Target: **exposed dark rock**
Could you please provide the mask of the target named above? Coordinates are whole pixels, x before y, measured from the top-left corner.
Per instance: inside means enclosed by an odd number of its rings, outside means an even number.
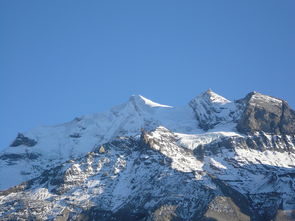
[[[203,161],[204,159],[205,152],[204,147],[203,145],[199,145],[196,149],[195,148],[193,152],[194,154],[198,160]]]
[[[82,136],[78,133],[74,133],[70,135],[69,136],[69,137],[74,138],[80,138]]]
[[[276,221],[294,221],[295,219],[295,210],[283,211],[285,210],[278,210],[274,219]]]
[[[40,156],[40,154],[34,153],[26,153],[20,154],[8,153],[10,154],[6,153],[8,154],[2,154],[0,157],[1,160],[9,161],[11,163],[15,162],[15,161],[27,159],[32,160],[38,159]]]
[[[55,221],[65,221],[70,220],[69,217],[70,219],[69,215],[70,217],[70,210],[66,208],[62,211],[62,213],[58,215],[57,216],[55,219]]]
[[[15,193],[20,192],[26,190],[29,186],[30,188],[30,184],[33,182],[31,181],[27,181],[29,182],[25,182],[21,184],[8,189],[3,191],[0,191],[0,196],[6,196],[12,193]]]
[[[204,215],[204,217],[199,221],[250,221],[250,216],[244,213],[243,212],[235,202],[229,197],[221,196],[217,196],[211,202],[208,207],[208,209]]]
[[[99,220],[103,221],[107,221],[111,220],[116,221],[132,221],[147,220],[148,214],[142,213],[134,213],[130,210],[118,210],[120,211],[114,213],[110,211],[100,210],[102,209],[95,207],[93,207],[88,210],[84,210],[81,214],[80,213],[76,219],[76,220],[81,221],[88,221],[97,220],[99,217]]]
[[[18,133],[17,137],[16,138],[10,146],[12,147],[16,147],[22,145],[30,147],[35,146],[37,143],[37,141],[33,139],[29,138],[25,136],[21,133]]]
[[[270,221],[295,220],[295,173],[294,169],[295,135],[295,112],[282,100],[252,92],[245,98],[234,103],[216,95],[212,91],[208,91],[192,103],[201,128],[206,130],[225,123],[238,123],[237,129],[245,135],[235,133],[211,132],[204,134],[186,134],[174,133],[160,125],[154,132],[145,127],[141,134],[123,137],[124,130],[120,129],[121,136],[115,136],[110,142],[93,144],[92,151],[83,156],[74,157],[63,163],[53,164],[38,177],[0,193],[0,220],[99,220],[186,221],[198,220],[203,221]],[[17,148],[11,148],[16,151],[4,152],[0,157],[4,165],[21,161],[24,165],[38,158],[36,148],[28,148],[20,149],[20,155]],[[24,145],[29,146],[36,145],[36,141],[19,134],[12,146]],[[66,138],[71,141],[60,147],[65,148],[78,138],[84,140],[84,135],[80,138],[80,133],[66,134]],[[34,175],[34,170],[28,171],[33,173],[26,173],[25,166],[21,175]],[[33,162],[43,162],[43,157]],[[83,121],[78,127],[82,130]],[[34,168],[40,164],[33,164]],[[197,108],[203,109],[198,112]]]
[[[247,134],[252,134],[256,132],[261,131],[268,133],[275,134],[295,134],[295,111],[291,109],[285,101],[265,95],[259,94],[261,93],[251,92],[243,99],[236,102],[243,104],[244,110],[240,119],[237,125],[237,130],[242,133]]]
[[[288,106],[287,102],[283,101],[282,110],[282,115],[279,127],[280,127],[280,129],[281,133],[286,134],[295,134],[295,111]]]
[[[234,189],[229,185],[225,183],[221,180],[216,178],[215,176],[209,175],[214,183],[220,188],[223,193],[225,197],[229,197],[240,210],[240,213],[243,214],[242,218],[238,220],[250,220],[249,216],[250,217],[255,220],[259,220],[262,218],[257,214],[258,213],[251,208],[251,204],[247,197],[242,194]],[[238,218],[237,214],[234,218]]]

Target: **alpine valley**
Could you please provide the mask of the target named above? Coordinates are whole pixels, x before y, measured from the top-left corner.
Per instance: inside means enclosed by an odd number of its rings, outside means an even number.
[[[269,221],[273,220],[282,221],[295,220],[295,111],[290,108],[286,101],[255,92],[250,93],[240,100],[231,101],[209,90],[192,99],[185,107],[173,107],[156,103],[139,95],[131,96],[128,101],[105,112],[79,117],[70,122],[54,126],[39,127],[24,133],[19,133],[11,145],[0,153],[0,220],[54,220],[58,221],[75,220],[125,220],[160,221],[173,220],[228,221]]]

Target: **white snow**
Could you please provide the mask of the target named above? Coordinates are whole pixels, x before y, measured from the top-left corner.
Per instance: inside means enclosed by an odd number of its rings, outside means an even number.
[[[294,168],[295,162],[295,153],[287,152],[281,152],[268,150],[262,151],[251,149],[242,149],[238,148],[239,149],[236,149],[237,156],[236,154],[235,158],[241,165],[250,164],[261,164],[279,167],[288,168]]]
[[[181,108],[174,108],[170,106],[156,103],[140,95],[135,96],[131,96],[127,102],[112,108],[108,112],[92,114],[77,118],[70,122],[54,126],[46,126],[38,127],[22,134],[37,141],[36,145],[32,147],[21,146],[15,147],[9,147],[2,151],[1,154],[22,154],[26,155],[32,153],[40,155],[40,158],[36,160],[18,160],[14,163],[8,163],[2,160],[0,162],[0,176],[3,177],[12,172],[15,175],[5,180],[0,180],[0,189],[5,189],[7,188],[34,177],[47,168],[58,164],[67,160],[81,156],[90,151],[95,147],[99,145],[107,142],[117,137],[132,136],[140,134],[142,127],[150,131],[160,125],[164,125],[171,130],[181,132],[195,132],[199,130],[192,110],[188,106]],[[25,171],[26,175],[22,175],[21,171]]]
[[[210,158],[210,164],[217,168],[223,169],[227,169],[227,167],[223,165],[223,164],[219,162],[215,159],[214,158]]]
[[[177,129],[177,122],[172,119],[168,120],[169,113],[177,115],[179,110],[172,108],[164,108],[173,112],[153,111],[155,118],[161,116],[165,123],[177,131],[173,131],[164,126],[157,126],[155,130],[145,133],[150,148],[137,149],[133,150],[114,145],[103,153],[90,153],[79,159],[75,159],[63,165],[61,171],[65,173],[63,177],[65,183],[64,187],[68,188],[68,191],[61,195],[55,195],[43,187],[34,186],[34,189],[17,193],[12,193],[7,196],[0,197],[0,205],[13,212],[14,207],[9,205],[6,208],[7,202],[17,201],[23,197],[31,199],[33,203],[42,202],[42,209],[40,213],[44,215],[43,219],[60,214],[63,209],[90,208],[94,206],[114,212],[131,202],[141,205],[140,196],[148,194],[150,199],[144,206],[146,209],[154,208],[154,206],[172,196],[176,199],[187,199],[189,204],[185,209],[185,214],[189,208],[194,213],[199,201],[189,199],[201,199],[207,191],[200,191],[197,185],[203,185],[218,192],[218,188],[211,179],[210,175],[217,177],[228,185],[238,190],[242,193],[271,193],[275,191],[292,195],[294,187],[290,187],[290,177],[282,177],[274,184],[269,184],[272,174],[266,166],[277,167],[284,173],[295,166],[295,153],[272,151],[268,150],[264,151],[237,147],[232,150],[220,146],[218,153],[205,156],[204,160],[198,160],[193,151],[201,145],[217,142],[224,138],[245,138],[246,135],[242,135],[232,130],[232,124],[224,125],[216,128],[205,133],[197,128],[187,129],[189,118],[183,119],[177,119],[183,125]],[[84,129],[91,134],[99,131],[94,118],[88,118],[76,122],[73,126],[81,125],[89,127],[93,126],[92,130]],[[76,139],[85,139],[92,136],[81,133],[81,137]],[[141,116],[147,117],[146,110],[140,112]],[[112,116],[113,121],[125,119]],[[270,135],[265,134],[268,139],[273,139]],[[128,103],[126,108],[132,108]],[[121,111],[117,117],[122,115]],[[37,146],[31,148],[42,148]],[[291,140],[291,136],[286,139]],[[180,111],[188,111],[184,109]],[[294,199],[290,197],[286,199]]]
[[[201,127],[206,129],[206,130],[214,128],[218,126],[224,125],[234,121],[235,118],[240,114],[237,107],[236,108],[236,103],[232,102],[225,98],[217,94],[210,90],[208,90],[195,98],[191,100],[189,104],[193,110],[198,120]]]
[[[161,107],[172,108],[172,106],[165,105],[161,104],[159,104],[150,100],[146,98],[141,95],[133,95],[133,98],[139,100],[139,103],[141,99],[145,104],[146,105],[150,106],[151,107]]]
[[[179,138],[178,143],[179,145],[184,147],[188,149],[194,150],[196,148],[200,145],[204,145],[214,142],[212,141],[216,141],[223,137],[242,137],[242,135],[238,133],[234,132],[218,131],[220,132],[209,132],[198,134],[187,134],[175,133],[176,137]]]
[[[221,96],[214,92],[210,89],[209,89],[195,98],[194,97],[193,101],[204,100],[205,100],[209,101],[213,103],[224,104],[229,103],[231,102],[227,99]]]
[[[68,160],[83,156],[95,148],[118,137],[138,136],[142,129],[154,131],[150,138],[160,140],[153,148],[172,160],[172,169],[183,172],[195,172],[197,179],[203,178],[198,172],[203,171],[206,165],[194,156],[193,150],[200,145],[205,145],[219,140],[225,137],[244,137],[235,131],[235,123],[229,113],[237,111],[234,103],[209,90],[192,100],[190,104],[183,107],[173,107],[154,102],[140,95],[132,95],[128,101],[105,112],[92,114],[77,118],[70,122],[54,126],[45,126],[36,128],[23,134],[28,137],[37,141],[36,145],[32,147],[21,146],[15,147],[9,147],[2,151],[0,156],[6,154],[13,154],[22,155],[24,159],[10,160],[0,160],[0,177],[6,177],[0,180],[0,190],[6,189],[37,176],[46,169],[56,166]],[[237,148],[235,159],[240,165],[257,164],[261,163],[289,168],[295,165],[294,154],[290,154],[268,151],[262,151]],[[102,157],[96,162],[89,161],[89,173],[105,172],[104,168],[110,163],[110,159]],[[118,158],[112,171],[114,178],[128,170],[128,162],[123,158]],[[215,157],[204,162],[221,169],[229,168],[224,159]],[[196,120],[196,114],[200,120],[205,120],[213,123],[214,127],[206,132],[198,126],[200,121]],[[78,176],[72,175],[67,178],[74,181],[79,179],[81,171],[78,164],[68,169],[77,172]],[[176,142],[168,145],[162,141],[164,135],[173,133]],[[36,160],[26,158],[32,153],[40,155]],[[282,102],[276,98],[266,97],[272,102]],[[101,185],[96,191],[100,193],[104,190]],[[143,160],[147,160],[149,156],[143,154]],[[128,188],[125,186],[121,186],[118,190]],[[257,98],[261,99],[261,95],[257,94]],[[97,185],[93,183],[88,185]]]
[[[260,103],[256,101],[260,101],[266,102],[272,104],[282,104],[282,100],[266,95],[256,92],[255,91],[251,98],[251,100],[255,101],[257,102],[255,103]]]
[[[157,140],[157,142],[152,142],[152,146],[151,147],[156,150],[157,150],[172,160],[172,164],[171,166],[172,168],[182,172],[189,172],[198,171],[202,170],[203,163],[201,161],[197,160],[193,153],[189,151],[184,151],[184,149],[178,146],[177,143],[173,143],[170,141],[165,140],[163,137],[167,136],[167,134],[171,136],[170,132],[165,128],[163,127],[158,127],[155,131],[148,135],[149,139],[153,140]]]

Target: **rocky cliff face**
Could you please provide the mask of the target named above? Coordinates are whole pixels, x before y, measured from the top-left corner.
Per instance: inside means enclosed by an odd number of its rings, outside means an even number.
[[[237,127],[238,131],[242,133],[252,133],[262,131],[267,133],[278,134],[284,134],[286,135],[295,134],[295,112],[288,106],[287,102],[283,101],[283,100],[260,94],[261,93],[252,92],[243,99],[237,102],[244,106],[243,109],[244,109],[240,119],[238,122]]]
[[[232,103],[211,91],[207,91],[193,100],[187,108],[178,109],[144,100],[136,101],[136,110],[129,106],[133,111],[123,113],[120,107],[115,109],[116,123],[121,126],[115,131],[124,131],[124,133],[111,137],[106,132],[105,136],[110,137],[106,142],[95,141],[90,151],[75,157],[70,158],[59,164],[55,162],[47,169],[41,168],[34,178],[0,192],[0,220],[204,220],[251,220],[255,221],[286,220],[295,220],[295,154],[294,111],[289,108],[284,101],[256,93],[251,93],[245,98]],[[34,147],[22,145],[9,148],[24,148],[23,152],[14,152],[18,157],[10,157],[7,150],[2,154],[0,159],[7,168],[16,168],[15,165],[30,164],[32,160],[37,164],[40,159],[45,163],[44,153],[29,151],[44,142],[40,137],[35,138],[32,134],[25,136],[38,142]],[[93,124],[86,117],[88,124],[82,119],[71,123],[71,129],[66,134],[68,140],[75,140],[77,146],[82,146],[84,137],[88,138]],[[139,125],[132,123],[133,118],[127,117],[128,121],[117,122],[134,113],[144,117],[142,128],[135,132]],[[68,136],[77,132],[76,122],[80,126],[84,126],[78,136]],[[27,160],[31,153],[39,153],[34,159]],[[65,148],[72,142],[65,143]]]

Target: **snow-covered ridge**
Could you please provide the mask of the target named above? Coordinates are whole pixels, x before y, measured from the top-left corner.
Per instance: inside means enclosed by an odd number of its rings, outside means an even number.
[[[70,159],[82,156],[100,144],[106,143],[117,137],[124,136],[132,136],[140,134],[142,129],[151,130],[161,125],[166,127],[173,131],[184,133],[191,133],[199,131],[193,112],[189,106],[177,108],[156,103],[140,95],[132,95],[128,101],[120,105],[116,106],[105,112],[101,113],[97,113],[75,118],[73,121],[58,125],[38,127],[29,131],[19,135],[16,142],[11,146],[2,151],[0,157],[0,176],[7,176],[7,180],[0,180],[0,189],[4,189],[39,175],[42,171]],[[11,172],[15,176],[8,176]]]
[[[12,145],[0,154],[0,178],[0,189],[10,189],[0,192],[0,220],[18,220],[18,218],[42,220],[98,220],[123,220],[162,220],[163,217],[180,220],[220,220],[251,220],[255,221],[268,220],[294,220],[290,214],[294,214],[295,208],[295,133],[291,132],[295,121],[295,114],[283,101],[256,93],[251,93],[239,101],[232,102],[209,90],[194,98],[186,107],[173,107],[156,103],[141,96],[131,96],[128,101],[105,112],[83,116],[70,122],[54,126],[40,127],[19,135]],[[267,132],[267,126],[273,127],[274,118],[280,128],[279,133]],[[236,125],[245,126],[252,133],[242,133]],[[27,181],[13,188],[8,188],[23,181]]]
[[[295,157],[294,153],[278,152],[271,150],[261,151],[257,142],[255,150],[249,144],[242,142],[234,149],[228,148],[222,140],[234,137],[243,139],[247,137],[234,132],[210,132],[202,134],[186,134],[174,133],[161,125],[152,131],[142,131],[141,136],[117,138],[110,142],[103,145],[106,151],[100,152],[101,146],[81,158],[65,162],[60,166],[45,172],[39,177],[22,186],[0,193],[0,215],[6,220],[15,220],[17,216],[27,217],[32,214],[42,220],[49,219],[65,214],[72,220],[77,220],[81,212],[91,220],[109,216],[113,217],[120,213],[131,220],[134,213],[142,210],[145,217],[154,217],[158,209],[167,213],[162,207],[169,205],[168,209],[177,206],[177,210],[173,210],[172,214],[183,220],[199,220],[203,215],[211,217],[208,209],[217,211],[216,218],[226,214],[233,220],[238,220],[240,216],[234,212],[236,207],[245,214],[247,220],[259,221],[264,220],[281,220],[271,218],[275,217],[278,209],[291,212],[295,211],[294,199],[295,195],[294,169]],[[202,145],[207,145],[214,150],[214,154],[201,148]],[[221,199],[213,207],[208,206],[213,199]],[[228,205],[223,202],[225,196],[234,201]],[[92,207],[97,208],[100,213],[93,212]],[[248,212],[241,208],[247,208],[253,212]],[[220,143],[220,145],[209,146],[213,143]],[[273,138],[267,136],[268,141]],[[24,208],[24,204],[30,206]]]
[[[194,111],[200,127],[205,130],[213,129],[217,125],[222,124],[226,124],[233,121],[234,117],[234,113],[238,113],[237,109],[236,104],[221,96],[209,89],[203,93],[192,100],[191,100],[189,104]]]
[[[172,108],[172,106],[165,105],[154,102],[146,98],[141,95],[132,95],[129,100],[133,102],[134,102],[139,105],[142,104],[152,107],[161,107]]]
[[[192,100],[205,100],[213,103],[224,104],[231,102],[227,99],[221,96],[214,92],[210,89],[208,89],[208,90],[199,95],[194,99]]]
[[[238,103],[232,102],[210,90],[208,90],[195,98],[187,105],[183,107],[172,107],[168,105],[159,104],[148,99],[140,95],[134,95],[130,97],[128,101],[120,105],[116,106],[105,112],[86,115],[81,117],[77,117],[73,121],[58,125],[39,127],[19,135],[14,144],[0,153],[0,177],[8,177],[4,180],[0,180],[0,190],[5,189],[37,176],[43,171],[71,159],[83,156],[102,144],[107,143],[119,137],[138,136],[142,130],[152,131],[161,126],[166,128],[180,138],[179,145],[188,149],[194,149],[199,145],[204,145],[226,136],[241,136],[237,133],[235,120],[241,115],[241,109]],[[269,102],[270,105],[277,100],[265,99],[257,94],[259,102]],[[15,176],[9,176],[12,172]]]
[[[280,105],[282,104],[282,100],[277,98],[275,98],[271,96],[265,95],[255,91],[249,94],[253,94],[252,95],[250,99],[250,102],[255,103],[269,103],[273,105],[280,104]]]

